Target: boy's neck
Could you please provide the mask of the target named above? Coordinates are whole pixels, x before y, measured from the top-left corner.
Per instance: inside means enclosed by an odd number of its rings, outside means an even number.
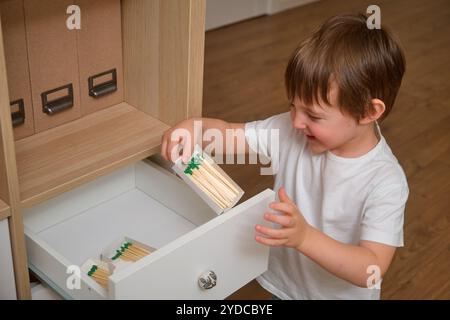
[[[357,135],[339,147],[329,151],[337,156],[347,158],[356,158],[364,155],[374,148],[377,145],[381,138],[376,124],[372,123],[366,127],[362,128],[361,132]]]

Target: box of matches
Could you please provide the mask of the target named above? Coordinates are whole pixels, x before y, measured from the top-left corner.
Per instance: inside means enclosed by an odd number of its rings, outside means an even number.
[[[103,261],[111,263],[114,267],[114,271],[118,271],[148,255],[155,251],[156,249],[128,237],[122,237],[115,241],[105,248],[101,254],[101,258]]]
[[[205,153],[201,149],[197,144],[190,159],[186,164],[181,161],[181,158],[176,161],[172,168],[178,176],[186,182],[212,209],[219,215],[235,206],[245,192]]]
[[[109,263],[95,259],[88,259],[81,267],[81,272],[87,275],[105,289],[109,288],[108,287],[108,278],[113,272],[114,267]]]

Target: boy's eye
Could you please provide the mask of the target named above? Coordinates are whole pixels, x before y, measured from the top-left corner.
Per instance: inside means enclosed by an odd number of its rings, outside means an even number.
[[[316,117],[312,115],[308,114],[309,118],[314,121],[320,120],[321,118],[320,117]]]

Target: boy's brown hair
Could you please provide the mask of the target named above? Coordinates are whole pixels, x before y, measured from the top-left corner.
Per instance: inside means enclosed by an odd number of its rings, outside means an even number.
[[[292,102],[296,95],[306,104],[317,103],[320,97],[325,103],[329,104],[328,93],[331,80],[335,80],[339,88],[338,99],[341,110],[358,120],[372,110],[370,99],[378,98],[384,102],[386,109],[380,120],[385,119],[391,110],[400,86],[405,69],[405,58],[402,49],[389,31],[384,28],[371,30],[367,27],[365,14],[341,15],[330,18],[295,50],[287,66],[285,74],[285,83],[288,97]]]

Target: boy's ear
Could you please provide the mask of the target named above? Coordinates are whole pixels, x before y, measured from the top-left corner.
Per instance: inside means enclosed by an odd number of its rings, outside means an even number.
[[[383,101],[379,99],[373,99],[369,102],[371,103],[371,108],[369,108],[365,116],[363,117],[359,120],[359,124],[368,124],[377,120],[382,116],[386,109],[385,105]]]

